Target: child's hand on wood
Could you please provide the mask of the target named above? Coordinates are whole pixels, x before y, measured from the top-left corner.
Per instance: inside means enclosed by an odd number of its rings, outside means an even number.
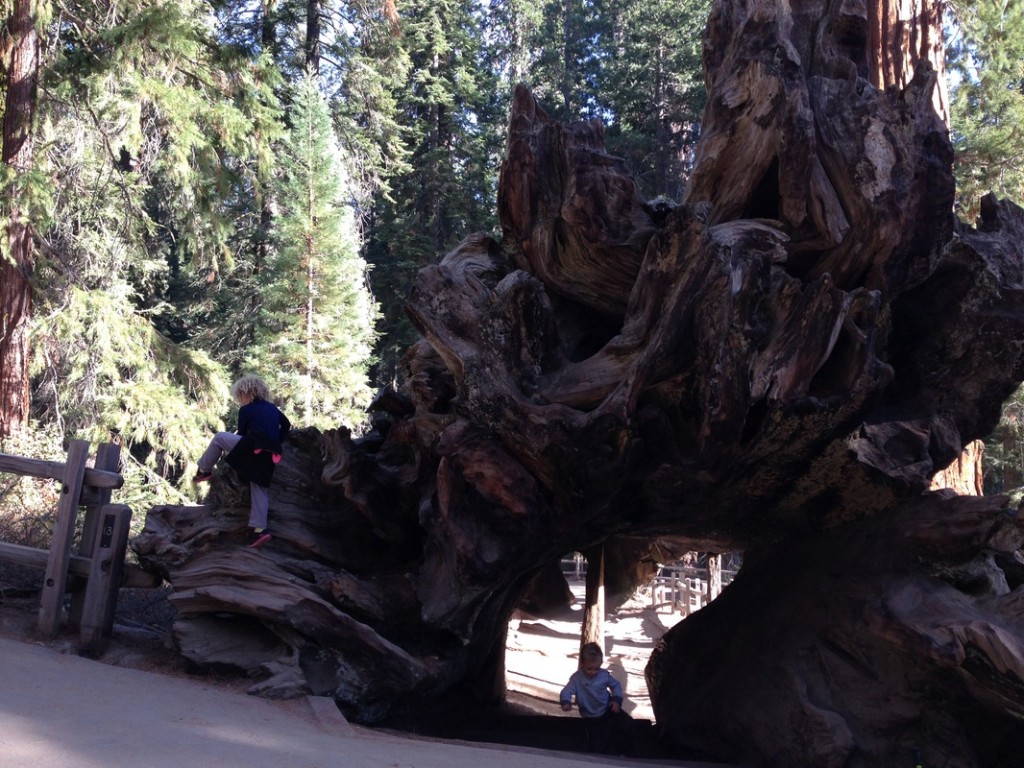
[[[565,701],[561,702],[561,706],[562,710],[567,712],[571,710],[571,704],[568,702],[563,702]]]

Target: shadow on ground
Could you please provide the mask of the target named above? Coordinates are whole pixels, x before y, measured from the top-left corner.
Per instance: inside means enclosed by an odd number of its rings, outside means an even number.
[[[374,728],[409,735],[449,740],[480,742],[581,754],[587,753],[586,737],[580,715],[562,716],[538,714],[528,707],[510,701],[499,707],[470,706],[454,702],[437,702],[427,710],[396,710]],[[661,746],[657,726],[649,720],[633,719],[631,743],[623,752],[623,756],[642,760],[687,761],[711,761],[708,755],[693,753],[683,754],[668,751]]]

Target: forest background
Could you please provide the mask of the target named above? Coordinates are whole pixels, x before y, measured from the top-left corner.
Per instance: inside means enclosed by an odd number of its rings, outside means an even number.
[[[526,82],[553,117],[602,121],[609,153],[625,158],[646,198],[671,204],[682,198],[705,100],[700,39],[711,0],[151,0],[111,1],[0,0],[4,163],[0,169],[0,452],[60,460],[67,438],[120,443],[126,483],[117,499],[141,511],[156,503],[190,503],[195,461],[213,430],[234,426],[226,387],[240,372],[259,371],[295,425],[366,430],[366,410],[376,390],[399,383],[402,352],[418,337],[402,310],[413,277],[473,231],[498,232],[495,197],[510,98],[515,83]],[[946,5],[947,71],[960,219],[973,222],[983,193],[1024,200],[1024,0],[981,1]],[[1004,419],[985,447],[986,491],[1021,494],[1024,483],[1024,391],[1004,406]],[[0,477],[0,511],[49,506],[36,485]]]

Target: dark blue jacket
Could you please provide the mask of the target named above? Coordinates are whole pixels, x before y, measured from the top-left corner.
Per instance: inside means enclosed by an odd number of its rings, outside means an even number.
[[[255,400],[239,409],[238,434],[243,437],[228,454],[226,460],[244,479],[264,487],[269,486],[276,464],[272,457],[281,454],[283,442],[286,438],[291,426],[286,416],[273,404],[263,400]]]
[[[290,422],[276,406],[264,400],[255,400],[239,409],[238,427],[237,434],[251,438],[258,448],[265,448],[277,453],[281,453],[281,445],[290,429]]]

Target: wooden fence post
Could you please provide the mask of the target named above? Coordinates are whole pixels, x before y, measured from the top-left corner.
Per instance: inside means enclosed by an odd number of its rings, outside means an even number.
[[[84,478],[89,447],[88,441],[74,440],[70,443],[62,481],[62,494],[59,505],[42,588],[38,627],[39,633],[44,637],[56,636],[60,626],[62,606],[67,586],[68,570],[77,514]]]
[[[708,553],[707,558],[708,586],[707,601],[710,602],[717,598],[722,592],[722,555]]]
[[[85,489],[81,502],[85,510],[79,554],[91,558],[96,548],[101,526],[103,522],[100,510],[105,505],[110,504],[113,488],[98,488],[90,487]],[[110,443],[105,443],[98,446],[93,468],[115,473],[119,471],[120,446]],[[81,626],[85,593],[79,590],[72,595],[69,623],[73,626]]]
[[[604,654],[605,650],[604,631],[605,609],[605,597],[604,568],[605,552],[603,544],[588,550],[585,554],[587,561],[587,572],[585,586],[585,596],[581,632],[580,647],[591,642],[597,643]]]
[[[84,655],[99,655],[112,629],[118,594],[122,579],[124,562],[131,521],[131,510],[127,505],[107,504],[99,510],[99,536],[90,554],[91,564],[83,600],[80,621],[80,652]]]

